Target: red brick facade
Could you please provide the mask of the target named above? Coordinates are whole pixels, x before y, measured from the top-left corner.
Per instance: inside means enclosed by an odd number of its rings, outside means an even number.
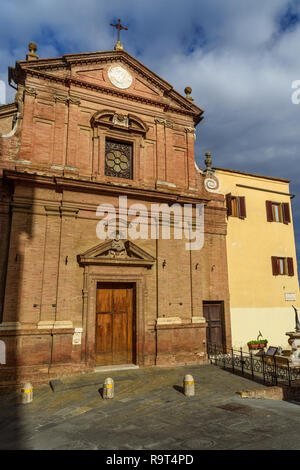
[[[6,365],[0,365],[0,379],[3,383],[20,381],[27,377],[38,382],[59,375],[92,371],[95,365],[96,291],[98,282],[132,282],[136,291],[136,361],[139,366],[202,363],[206,356],[206,324],[203,318],[203,301],[222,301],[224,342],[228,346],[231,342],[226,247],[226,215],[223,196],[206,190],[204,186],[205,175],[196,171],[194,159],[194,127],[201,119],[202,110],[175,91],[172,87],[124,51],[98,53],[66,55],[61,58],[18,61],[12,72],[13,79],[18,85],[18,119],[13,132],[0,138],[0,309],[0,339],[6,344]],[[150,209],[150,204],[204,204],[204,247],[200,250],[188,251],[185,247],[186,240],[144,239],[131,240],[135,255],[127,262],[102,255],[101,240],[97,239],[96,228],[100,218],[95,214],[99,204],[111,204],[118,209],[118,196],[127,196],[128,205],[140,203]],[[133,155],[133,178],[125,179],[105,175],[105,144],[108,139],[131,143]],[[129,72],[132,78],[131,85],[125,89],[115,86],[109,79],[108,72],[112,66],[120,66]],[[82,329],[81,344],[73,342],[76,327]],[[123,220],[117,209],[116,217]],[[128,216],[128,223],[135,217]]]

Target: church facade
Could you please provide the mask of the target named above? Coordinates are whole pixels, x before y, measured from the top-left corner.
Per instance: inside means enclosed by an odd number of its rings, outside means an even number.
[[[230,315],[226,247],[226,210],[223,194],[213,191],[218,183],[211,170],[209,154],[205,172],[196,168],[194,151],[195,127],[201,120],[203,111],[194,104],[187,86],[184,96],[121,48],[112,51],[65,55],[59,58],[39,59],[32,44],[27,58],[9,69],[9,81],[16,89],[15,103],[0,107],[0,341],[5,350],[5,359],[0,366],[0,383],[19,382],[26,378],[39,382],[60,375],[89,372],[102,365],[135,364],[139,366],[199,364],[206,360],[207,341],[217,341],[231,347]]]

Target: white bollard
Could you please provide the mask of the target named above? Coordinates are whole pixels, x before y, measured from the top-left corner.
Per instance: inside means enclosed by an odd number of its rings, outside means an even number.
[[[103,385],[103,399],[110,399],[114,398],[114,382],[112,378],[106,378]]]
[[[195,388],[193,376],[188,374],[189,375],[185,375],[183,383],[184,395],[189,397],[195,395]]]
[[[21,390],[21,403],[24,404],[29,403],[33,401],[33,389],[32,384],[28,382],[29,383],[25,383]]]

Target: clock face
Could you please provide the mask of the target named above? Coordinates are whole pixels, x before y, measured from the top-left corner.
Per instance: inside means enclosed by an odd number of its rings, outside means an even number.
[[[108,72],[108,76],[112,84],[118,88],[123,89],[125,89],[130,87],[132,83],[132,77],[131,75],[127,70],[120,66],[114,66],[110,68]]]

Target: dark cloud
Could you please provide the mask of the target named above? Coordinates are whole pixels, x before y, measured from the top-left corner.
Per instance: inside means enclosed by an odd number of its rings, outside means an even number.
[[[13,65],[15,60],[24,59],[28,43],[33,40],[38,43],[40,57],[53,57],[66,53],[113,49],[116,33],[109,25],[120,17],[128,31],[122,32],[122,40],[127,51],[169,82],[181,93],[187,85],[192,87],[194,100],[205,112],[205,119],[198,126],[196,143],[197,161],[201,164],[205,150],[211,150],[215,165],[267,175],[291,179],[291,191],[300,196],[300,167],[299,162],[300,140],[300,106],[291,102],[292,82],[300,78],[300,55],[298,51],[300,40],[300,2],[284,0],[244,0],[239,2],[235,0],[158,0],[150,2],[146,0],[84,0],[26,0],[12,0],[1,5],[0,30],[0,79],[7,79],[7,65]],[[297,195],[293,202],[294,220],[297,245],[300,254],[300,202]],[[7,96],[12,99],[14,91],[10,91]]]

